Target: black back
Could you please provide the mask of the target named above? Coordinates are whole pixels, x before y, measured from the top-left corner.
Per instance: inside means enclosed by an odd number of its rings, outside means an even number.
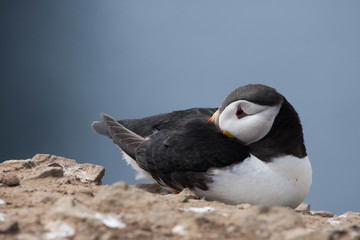
[[[193,108],[185,110],[176,111],[169,113],[151,116],[140,119],[131,119],[119,120],[118,122],[130,130],[141,136],[146,137],[150,135],[155,131],[165,130],[168,131],[174,130],[176,127],[191,119],[195,119],[195,118],[207,120],[213,115],[217,108]]]

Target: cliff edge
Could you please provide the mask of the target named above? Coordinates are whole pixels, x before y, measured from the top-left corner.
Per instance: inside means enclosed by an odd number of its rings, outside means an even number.
[[[348,212],[338,216],[326,211],[311,211],[309,205],[303,203],[295,210],[282,207],[272,207],[252,206],[248,204],[228,205],[218,202],[213,202],[199,199],[187,189],[176,195],[160,187],[156,184],[142,184],[131,186],[123,182],[119,182],[112,185],[101,185],[101,179],[105,172],[104,167],[90,164],[79,164],[74,160],[46,154],[38,154],[32,158],[24,160],[9,160],[0,164],[0,239],[30,240],[35,239],[71,239],[75,240],[86,239],[97,240],[120,239],[278,239],[290,239],[294,240],[303,239],[360,239],[360,213]]]

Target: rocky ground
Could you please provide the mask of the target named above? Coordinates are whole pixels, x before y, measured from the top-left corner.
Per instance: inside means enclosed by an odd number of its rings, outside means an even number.
[[[21,240],[44,239],[83,239],[96,240],[119,239],[267,239],[275,240],[280,239],[360,239],[360,213],[348,212],[338,216],[326,211],[311,211],[309,205],[303,203],[295,210],[282,207],[270,207],[252,206],[248,204],[228,205],[218,202],[211,202],[199,199],[189,191],[185,190],[179,194],[174,195],[155,184],[145,184],[130,186],[120,181],[110,186],[100,184],[105,171],[103,167],[90,164],[79,164],[72,160],[61,157],[43,154],[38,154],[31,159],[23,160],[9,160],[0,164],[0,239],[16,239]]]

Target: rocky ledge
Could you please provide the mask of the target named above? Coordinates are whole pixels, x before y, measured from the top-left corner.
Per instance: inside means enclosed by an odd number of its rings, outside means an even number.
[[[123,182],[119,182],[112,185],[101,185],[101,180],[106,170],[101,166],[89,164],[78,164],[73,160],[46,154],[38,154],[31,159],[23,160],[9,160],[0,164],[0,239],[16,239],[21,240],[44,239],[71,239],[75,240],[86,239],[96,240],[119,239],[272,239],[321,239],[360,239],[360,213],[348,212],[338,216],[326,211],[311,211],[309,204],[302,204],[295,210],[282,207],[270,207],[252,206],[248,204],[228,205],[218,202],[212,202],[199,199],[188,190],[184,190],[181,194],[174,195],[155,184],[142,184],[131,186]]]

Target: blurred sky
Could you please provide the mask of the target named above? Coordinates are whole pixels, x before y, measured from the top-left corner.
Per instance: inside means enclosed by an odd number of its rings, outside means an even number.
[[[340,214],[348,210],[360,211],[359,171],[360,95],[360,1],[171,1],[167,0],[137,1],[92,1],[88,0],[36,1],[1,0],[0,5],[0,103],[1,111],[0,160],[30,158],[37,153],[48,153],[105,166],[106,172],[103,183],[108,184],[122,180],[135,185],[135,173],[121,158],[121,153],[111,140],[91,132],[90,123],[99,119],[99,113],[105,112],[118,119],[143,117],[155,114],[194,107],[217,107],[234,88],[250,83],[262,83],[276,88],[294,105],[302,120],[308,153],[313,167],[313,185],[306,201],[316,210],[327,210]]]

